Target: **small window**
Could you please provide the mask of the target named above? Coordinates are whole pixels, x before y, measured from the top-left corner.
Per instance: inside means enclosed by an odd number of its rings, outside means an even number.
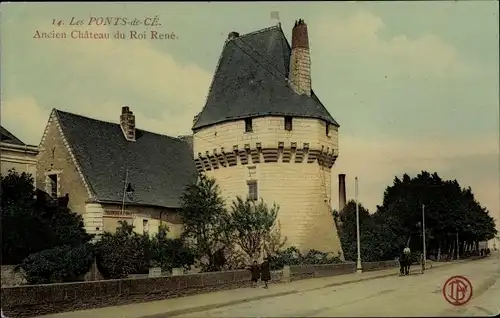
[[[50,186],[49,188],[50,194],[53,198],[57,198],[58,196],[58,185],[57,174],[50,174],[52,175],[48,175]]]
[[[258,199],[258,186],[257,181],[248,181],[248,196],[250,200],[257,201]]]
[[[326,136],[330,137],[330,124],[328,123],[326,123]]]
[[[250,118],[246,118],[245,121],[245,132],[253,132],[253,130],[252,119]]]
[[[149,232],[149,226],[148,221],[149,220],[145,219],[143,221],[143,234],[148,234]]]
[[[285,130],[290,131],[292,130],[292,117],[286,116],[285,119]]]
[[[248,177],[251,179],[255,178],[256,174],[256,168],[255,166],[252,166],[248,167]]]

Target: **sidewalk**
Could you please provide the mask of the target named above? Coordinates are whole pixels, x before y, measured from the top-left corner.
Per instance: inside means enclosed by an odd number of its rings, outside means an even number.
[[[361,273],[356,273],[336,276],[299,280],[284,284],[271,284],[267,290],[263,288],[243,288],[209,293],[177,298],[141,303],[71,312],[43,316],[41,317],[48,318],[158,318],[208,310],[261,299],[281,296],[324,288],[391,276],[399,274],[399,268],[394,268],[390,269]],[[433,262],[431,270],[445,266],[466,262],[467,260],[453,262],[437,263]],[[413,271],[418,271],[421,269],[417,266],[413,266]]]

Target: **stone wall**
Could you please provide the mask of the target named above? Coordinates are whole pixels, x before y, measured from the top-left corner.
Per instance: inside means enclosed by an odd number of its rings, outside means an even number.
[[[22,272],[17,272],[14,270],[15,266],[13,265],[2,265],[1,268],[1,286],[4,287],[13,286],[17,286],[26,284],[26,281]]]
[[[185,296],[227,289],[232,289],[250,286],[250,272],[245,270],[182,275],[152,278],[143,278],[55,284],[2,287],[1,300],[4,313],[13,317],[33,317],[53,313],[127,304],[137,302],[144,302]],[[342,263],[344,264],[289,266],[289,277],[283,277],[283,271],[272,271],[272,283],[276,283],[309,278],[341,275],[355,272],[355,263]],[[365,267],[374,270],[378,268],[384,269],[398,264],[392,261],[390,262],[364,263]]]

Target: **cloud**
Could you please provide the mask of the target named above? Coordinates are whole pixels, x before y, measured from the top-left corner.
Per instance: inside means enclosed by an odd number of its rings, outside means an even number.
[[[4,101],[2,101],[1,120],[2,125],[22,141],[28,144],[38,145],[46,125],[50,112],[40,107],[35,99],[31,97],[20,97],[15,99]]]
[[[368,57],[373,67],[374,58],[381,59],[392,66],[392,70],[404,75],[413,74],[421,74],[440,77],[459,74],[467,69],[460,60],[457,50],[434,34],[425,34],[413,40],[402,34],[385,39],[381,36],[386,26],[381,18],[367,11],[359,11],[350,15],[331,14],[323,16],[313,23],[315,32],[311,35],[315,43],[321,43],[337,54],[345,54],[353,56],[358,54],[364,57]]]
[[[487,137],[463,139],[444,139],[434,140],[430,139],[412,140],[385,139],[375,140],[359,139],[341,134],[339,156],[336,165],[332,168],[333,193],[332,204],[334,208],[338,208],[337,199],[338,187],[337,174],[344,172],[347,176],[348,197],[352,198],[354,194],[354,177],[359,176],[360,201],[373,212],[376,205],[381,204],[385,187],[392,184],[394,177],[407,173],[414,176],[422,170],[436,172],[444,179],[457,179],[463,187],[471,186],[479,201],[489,209],[495,218],[499,218],[500,203],[498,197],[500,189],[498,160],[500,156],[497,134]]]
[[[73,72],[78,78],[68,80],[67,86],[74,90],[87,90],[86,83],[91,87],[100,87],[99,94],[103,96],[103,88],[110,93],[103,104],[97,104],[89,87],[85,108],[79,110],[83,115],[110,119],[114,121],[118,119],[120,106],[129,102],[122,96],[116,96],[121,92],[128,97],[132,94],[146,102],[152,102],[155,106],[135,105],[144,109],[146,113],[138,113],[138,127],[142,129],[144,123],[153,123],[158,126],[160,121],[164,121],[163,126],[168,128],[168,133],[173,134],[189,132],[193,118],[203,105],[206,98],[211,79],[211,74],[193,63],[181,63],[167,52],[157,50],[152,43],[146,40],[94,40],[72,39],[68,36],[75,28],[67,26],[57,30],[66,32],[68,39],[48,41],[40,43],[41,48],[64,59],[65,67]],[[103,26],[95,27],[84,26],[77,29],[83,32],[100,32],[113,34],[116,30]],[[121,30],[128,34],[128,30]],[[134,112],[134,105],[130,105]],[[175,45],[174,39],[171,45]]]

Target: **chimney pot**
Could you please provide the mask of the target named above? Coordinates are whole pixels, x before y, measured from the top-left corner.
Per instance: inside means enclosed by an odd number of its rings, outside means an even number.
[[[239,33],[234,31],[232,33],[231,31],[228,35],[228,40],[232,40],[238,37],[239,37]]]
[[[125,114],[130,112],[129,107],[127,106],[123,106],[122,109],[122,114]]]
[[[292,30],[292,49],[299,47],[301,47],[309,49],[308,33],[307,28],[307,24],[301,19],[299,19],[295,24],[293,29]]]

